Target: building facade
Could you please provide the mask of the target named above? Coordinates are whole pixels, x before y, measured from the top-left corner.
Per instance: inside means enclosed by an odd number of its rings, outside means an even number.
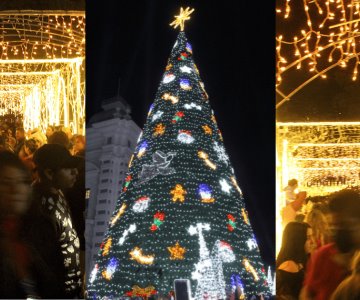
[[[86,245],[86,257],[85,266],[87,277],[92,268],[104,236],[108,226],[108,222],[112,214],[121,191],[125,176],[128,169],[128,162],[135,149],[137,140],[141,132],[141,130],[130,117],[131,110],[129,106],[122,97],[118,96],[103,101],[102,105],[103,111],[93,116],[87,125],[86,138],[87,136],[86,163],[86,229],[85,233]]]

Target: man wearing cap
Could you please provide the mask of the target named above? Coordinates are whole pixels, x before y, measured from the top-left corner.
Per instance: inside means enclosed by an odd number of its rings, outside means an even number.
[[[56,253],[48,253],[49,263],[57,277],[61,286],[63,285],[64,295],[58,295],[64,298],[82,298],[81,291],[81,281],[82,275],[80,269],[80,250],[79,239],[76,230],[73,228],[70,209],[64,194],[65,191],[73,186],[76,181],[78,173],[77,168],[78,161],[76,157],[73,157],[65,147],[55,144],[45,144],[34,153],[34,160],[39,178],[33,185],[34,196],[34,200],[40,202],[43,210],[52,220],[56,229],[56,235],[57,249]]]

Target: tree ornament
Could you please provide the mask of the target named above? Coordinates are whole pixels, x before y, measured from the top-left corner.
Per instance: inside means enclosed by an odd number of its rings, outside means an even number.
[[[172,26],[176,29],[179,25],[182,32],[184,29],[184,23],[185,21],[190,19],[190,14],[195,10],[193,9],[189,10],[190,8],[188,7],[184,10],[181,6],[180,13],[178,16],[175,16],[175,20],[171,23],[170,22],[170,26]]]
[[[105,256],[109,254],[109,251],[112,244],[112,239],[113,238],[109,237],[105,244],[103,248],[103,251],[102,256]]]
[[[248,248],[250,251],[258,248],[258,246],[255,238],[254,237],[250,239],[248,239],[247,244]]]
[[[243,261],[244,266],[247,272],[250,272],[253,276],[255,281],[258,281],[259,279],[258,275],[255,269],[254,268],[250,263],[248,259],[244,258]]]
[[[153,122],[158,119],[161,118],[162,114],[163,116],[163,111],[159,111],[161,110],[157,111],[158,112],[154,113],[151,119],[152,121]]]
[[[150,231],[156,231],[163,223],[165,218],[165,214],[162,212],[157,212],[154,216],[154,221],[150,229],[152,230]]]
[[[149,286],[145,288],[142,288],[137,285],[135,285],[132,287],[132,291],[126,292],[127,296],[132,297],[142,297],[146,299],[151,296],[157,294],[157,293],[156,289],[152,286]]]
[[[193,103],[188,104],[184,104],[183,108],[184,106],[184,108],[189,110],[190,109],[194,108],[198,110],[202,110],[202,107],[201,106],[196,104],[192,102]]]
[[[186,66],[181,66],[183,67],[180,67],[181,72],[189,74],[191,74],[192,69]]]
[[[227,182],[225,179],[221,179],[219,182],[221,186],[222,191],[223,191],[228,194],[230,194],[231,187]]]
[[[216,119],[214,115],[215,114],[212,114],[211,119],[214,124],[217,124]]]
[[[128,164],[128,170],[131,166],[133,161],[134,155],[135,154],[132,154]]]
[[[105,279],[110,280],[112,279],[114,272],[115,272],[118,265],[118,262],[116,258],[111,258],[106,269],[102,273],[102,275]]]
[[[173,118],[172,121],[172,123],[177,123],[177,122],[182,120],[184,116],[184,113],[180,111],[181,112],[177,112]]]
[[[142,253],[142,249],[138,248],[140,247],[136,247],[131,251],[129,253],[131,257],[129,258],[141,264],[145,264],[149,265],[153,263],[155,256],[156,255],[145,255]]]
[[[110,222],[110,227],[112,227],[122,215],[124,213],[127,206],[125,203],[123,203],[117,214],[114,216]]]
[[[165,100],[168,100],[172,102],[172,104],[176,104],[178,101],[178,97],[172,95],[168,93],[164,93],[161,98]]]
[[[166,71],[169,71],[172,67],[173,66],[170,62],[166,67]]]
[[[223,141],[223,137],[220,130],[218,129],[219,138],[222,142]]]
[[[200,82],[201,90],[202,88],[202,93],[203,97],[207,100],[209,97],[205,89],[204,83],[202,82]]]
[[[182,260],[184,259],[184,255],[186,251],[186,249],[180,246],[178,242],[176,242],[175,246],[171,247],[167,247],[167,248],[171,255],[170,259],[173,260]]]
[[[224,147],[220,144],[218,144],[215,140],[213,147],[214,151],[217,153],[218,157],[219,160],[223,162],[227,165],[229,164],[229,158]]]
[[[228,214],[227,216],[228,220],[228,224],[227,227],[229,231],[233,231],[236,227],[236,222],[235,224],[236,219],[235,218],[232,214]]]
[[[211,135],[212,133],[212,129],[207,125],[203,125],[202,127],[205,133],[206,134]]]
[[[242,215],[245,223],[248,225],[250,224],[249,221],[247,214],[247,213],[244,208],[240,209],[242,210]]]
[[[125,179],[125,183],[124,185],[123,192],[127,191],[128,188],[132,179],[131,175],[128,175]]]
[[[177,138],[181,143],[190,144],[194,141],[194,138],[192,136],[190,131],[184,130],[179,130],[179,134],[178,134]]]
[[[188,79],[180,79],[180,86],[183,90],[187,90],[188,91],[192,89],[192,88]]]
[[[208,159],[208,155],[204,152],[202,151],[198,151],[198,155],[200,159],[201,157],[204,161],[206,165],[207,165],[211,168],[215,170],[216,169],[216,165],[213,163]]]
[[[133,204],[132,210],[137,213],[143,213],[149,206],[150,202],[150,198],[146,196],[144,196],[136,200],[134,206]]]
[[[118,244],[121,245],[123,245],[129,233],[133,233],[135,232],[137,227],[136,228],[136,224],[131,224],[128,229],[125,229],[122,236],[119,240]]]
[[[172,200],[175,202],[178,200],[181,202],[184,202],[185,198],[184,195],[187,193],[180,184],[176,184],[175,188],[170,192],[173,196]]]
[[[165,132],[165,130],[166,126],[161,123],[160,123],[155,126],[153,135],[155,136],[159,136],[164,134]]]
[[[154,103],[152,103],[149,110],[148,115],[149,117],[152,112],[154,107]],[[142,137],[142,131],[141,133],[138,140],[139,142],[141,135]]]
[[[189,56],[190,55],[185,52],[182,52],[178,58],[177,59],[181,61],[186,61],[188,58]]]
[[[168,83],[172,82],[176,77],[174,74],[170,73],[169,73],[165,75],[163,79],[163,83],[167,84]]]
[[[145,164],[143,165],[141,173],[139,175],[139,181],[137,185],[141,184],[153,178],[158,175],[170,175],[175,173],[175,169],[170,167],[169,166],[176,153],[172,152],[170,152],[166,154],[159,150],[157,150],[153,155],[152,157],[153,161],[152,165]]]
[[[188,41],[186,44],[186,51],[187,51],[192,54],[192,47],[190,43]]]
[[[145,141],[144,141],[139,145],[138,150],[137,158],[138,156],[138,158],[142,157],[145,153],[147,149],[148,145],[149,144]]]
[[[202,200],[201,201],[201,202],[206,203],[212,203],[216,200],[212,197],[211,193],[212,191],[209,185],[205,184],[200,184],[198,190],[198,192]]]

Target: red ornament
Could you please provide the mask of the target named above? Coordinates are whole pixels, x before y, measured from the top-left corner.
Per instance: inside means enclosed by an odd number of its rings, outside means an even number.
[[[150,231],[155,231],[159,228],[154,224],[153,224],[150,229],[152,230]]]
[[[229,220],[233,221],[234,223],[235,221],[235,219],[233,215],[229,214],[227,216]]]
[[[160,220],[161,221],[163,221],[165,216],[165,214],[160,212],[157,212],[154,216],[154,218],[156,218]]]
[[[233,231],[235,229],[230,225],[228,223],[227,227],[229,231]]]

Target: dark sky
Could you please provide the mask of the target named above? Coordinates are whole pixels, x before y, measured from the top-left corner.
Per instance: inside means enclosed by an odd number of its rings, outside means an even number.
[[[131,106],[134,120],[142,129],[150,106],[153,101],[178,32],[169,25],[182,6],[196,8],[185,27],[186,35],[193,48],[193,58],[198,67],[213,109],[240,186],[243,192],[250,218],[265,264],[274,266],[275,246],[275,71],[275,45],[274,41],[275,23],[274,5],[262,4],[260,10],[256,1],[182,1],[152,0],[134,1],[104,0],[102,1],[87,1],[86,6],[87,25],[86,30],[86,98],[87,120],[95,113],[101,110],[101,101],[117,94],[118,78],[121,78],[120,93]]]

